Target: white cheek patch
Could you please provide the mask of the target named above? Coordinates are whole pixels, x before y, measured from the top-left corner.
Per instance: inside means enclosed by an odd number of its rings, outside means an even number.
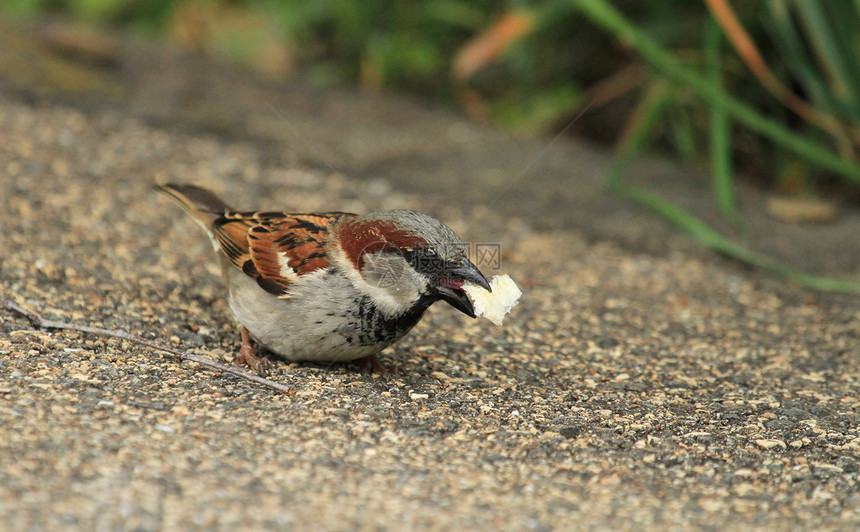
[[[486,318],[497,325],[502,325],[505,316],[517,305],[522,293],[510,276],[506,274],[499,276],[493,276],[488,281],[493,292],[489,292],[479,285],[468,282],[464,284],[463,288],[473,305],[476,316]]]
[[[401,256],[382,253],[369,253],[364,256],[364,266],[361,272],[362,276],[367,283],[375,287],[380,288],[397,289],[402,283],[404,276],[408,275],[408,266]]]
[[[401,257],[387,256],[383,254],[366,254],[364,257],[365,265],[360,273],[347,258],[342,249],[334,249],[330,255],[333,266],[347,277],[359,294],[369,296],[385,316],[397,316],[410,309],[426,289],[428,281],[409,267]]]

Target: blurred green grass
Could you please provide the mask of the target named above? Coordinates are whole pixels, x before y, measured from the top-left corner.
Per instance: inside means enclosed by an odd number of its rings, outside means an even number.
[[[860,200],[860,168],[857,164],[860,125],[860,1],[759,0],[754,2],[659,0],[475,0],[378,0],[367,2],[347,0],[5,0],[0,11],[22,17],[57,15],[85,24],[126,29],[247,64],[272,77],[300,76],[317,85],[356,85],[367,91],[407,91],[460,106],[468,114],[512,129],[540,133],[562,130],[588,106],[588,112],[569,129],[575,134],[619,147],[618,161],[607,177],[608,188],[654,209],[718,251],[782,274],[800,283],[820,289],[860,292],[860,283],[820,279],[787,268],[744,247],[745,226],[734,200],[735,181],[740,174],[775,192],[802,196],[827,196],[847,203]],[[711,170],[715,204],[735,233],[720,234],[677,206],[626,185],[621,176],[626,162],[644,150],[658,150]]]

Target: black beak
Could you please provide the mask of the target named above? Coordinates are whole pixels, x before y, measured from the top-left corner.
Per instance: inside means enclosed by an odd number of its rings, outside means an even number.
[[[437,278],[437,291],[440,298],[470,317],[475,318],[474,308],[466,293],[462,289],[463,283],[469,281],[492,292],[489,284],[484,276],[473,263],[464,257],[460,264],[447,270],[444,275]]]

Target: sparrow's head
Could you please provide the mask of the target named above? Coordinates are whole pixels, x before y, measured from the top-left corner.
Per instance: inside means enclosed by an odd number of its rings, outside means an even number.
[[[475,317],[473,305],[462,288],[467,281],[491,290],[487,280],[465,254],[466,246],[452,230],[441,222],[427,215],[412,210],[390,210],[370,213],[345,222],[338,228],[337,237],[347,259],[358,272],[370,296],[391,314],[398,314],[412,310],[417,306],[428,306],[440,298],[470,317]]]

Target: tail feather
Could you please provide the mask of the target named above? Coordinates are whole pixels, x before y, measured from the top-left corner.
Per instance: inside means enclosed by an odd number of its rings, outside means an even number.
[[[156,189],[172,198],[185,210],[190,214],[211,233],[212,229],[212,223],[227,212],[232,210],[223,201],[210,191],[198,186],[186,184],[169,184],[156,185]]]

